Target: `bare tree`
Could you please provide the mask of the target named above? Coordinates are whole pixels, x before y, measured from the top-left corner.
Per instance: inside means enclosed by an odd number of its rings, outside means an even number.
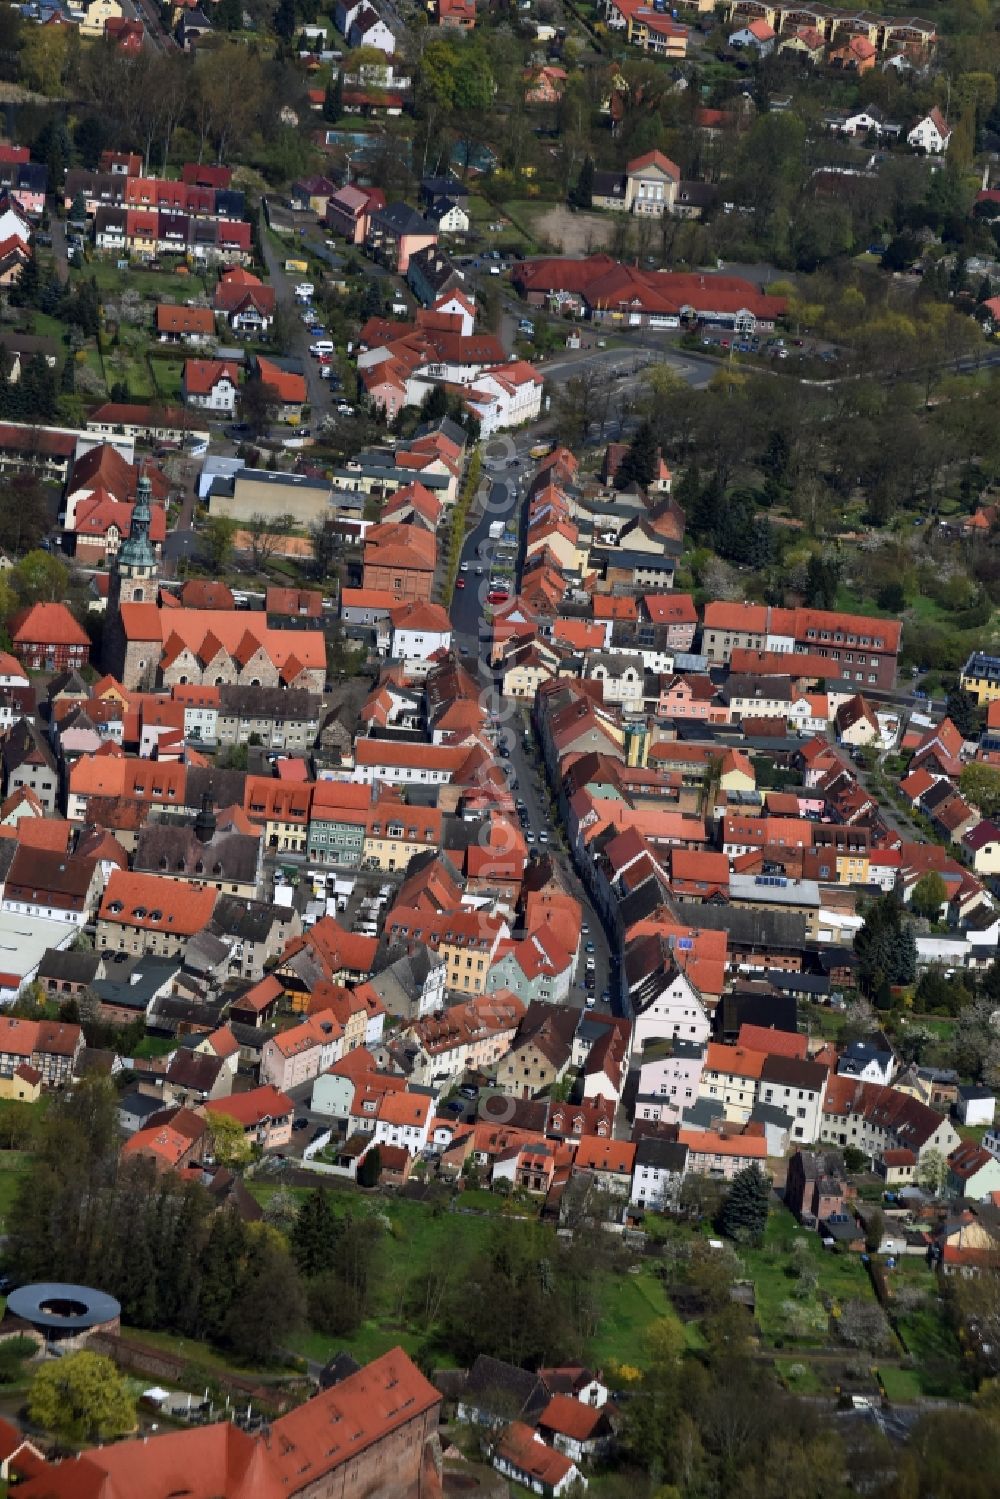
[[[852,1298],[844,1303],[837,1323],[838,1333],[842,1341],[851,1346],[875,1352],[891,1345],[891,1330],[885,1314],[877,1303]]]
[[[288,514],[271,518],[257,511],[250,518],[245,527],[252,562],[255,570],[261,572],[277,550],[280,540],[289,533],[293,525],[293,519]]]

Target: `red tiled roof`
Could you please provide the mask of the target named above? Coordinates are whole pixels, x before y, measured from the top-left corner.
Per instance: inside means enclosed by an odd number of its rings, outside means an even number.
[[[9,622],[10,635],[15,647],[26,645],[90,645],[89,637],[65,605],[61,603],[38,603],[18,611]]]
[[[269,1084],[226,1097],[206,1102],[204,1106],[206,1112],[215,1113],[237,1120],[245,1129],[259,1125],[264,1119],[279,1120],[293,1114],[295,1106],[292,1100],[278,1089]]]
[[[218,895],[214,888],[199,888],[184,880],[167,880],[153,874],[143,874],[114,870],[104,893],[98,915],[98,919],[177,936],[193,936],[204,929],[210,920]]]

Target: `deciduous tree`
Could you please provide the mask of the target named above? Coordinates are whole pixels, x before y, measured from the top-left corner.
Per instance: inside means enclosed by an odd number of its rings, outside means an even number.
[[[84,1350],[44,1364],[34,1376],[28,1394],[28,1410],[33,1421],[65,1442],[80,1443],[120,1436],[135,1427],[135,1406],[124,1380],[110,1358]]]

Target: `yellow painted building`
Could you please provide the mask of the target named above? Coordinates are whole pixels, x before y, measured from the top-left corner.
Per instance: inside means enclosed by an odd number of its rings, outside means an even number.
[[[1000,657],[990,656],[984,653],[972,653],[962,670],[960,679],[962,688],[974,696],[979,704],[1000,700]]]
[[[41,1093],[42,1076],[35,1068],[22,1066],[16,1069],[11,1077],[0,1077],[0,1100],[36,1103]]]

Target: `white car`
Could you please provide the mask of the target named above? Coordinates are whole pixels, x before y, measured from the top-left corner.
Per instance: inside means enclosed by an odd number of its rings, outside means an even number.
[[[332,355],[334,352],[334,343],[330,340],[319,340],[310,346],[309,353],[316,358],[325,355]]]
[[[308,282],[301,282],[294,287],[294,295],[298,298],[304,300],[310,299],[314,294],[315,288],[313,284]]]
[[[342,415],[349,416],[354,415],[354,407],[345,401],[340,401],[337,406],[337,412]]]

